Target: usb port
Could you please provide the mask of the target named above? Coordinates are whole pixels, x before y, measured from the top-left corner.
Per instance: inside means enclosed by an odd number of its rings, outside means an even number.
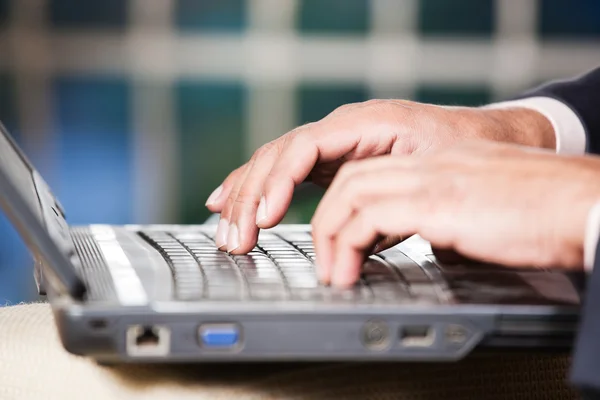
[[[403,346],[408,347],[427,347],[431,346],[434,342],[435,336],[435,331],[430,326],[424,325],[415,325],[413,326],[405,326],[400,328],[400,341]]]

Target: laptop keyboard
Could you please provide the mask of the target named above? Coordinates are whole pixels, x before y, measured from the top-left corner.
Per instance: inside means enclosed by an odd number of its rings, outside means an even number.
[[[434,282],[434,278],[400,251],[372,256],[365,262],[360,281],[352,288],[338,289],[321,285],[317,278],[314,262],[315,252],[311,237],[308,233],[261,233],[257,246],[248,255],[231,255],[218,250],[212,237],[202,232],[186,232],[142,231],[139,235],[162,254],[172,271],[176,298],[183,301],[212,300],[253,300],[258,301],[271,300],[358,302],[412,302],[416,300],[434,303],[440,302],[439,291]]]

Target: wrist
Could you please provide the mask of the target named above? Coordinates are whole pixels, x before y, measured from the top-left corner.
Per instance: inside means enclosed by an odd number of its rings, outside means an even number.
[[[541,113],[532,109],[515,107],[516,108],[496,109],[477,108],[473,110],[480,115],[478,119],[480,133],[486,139],[545,149],[556,150],[556,135],[551,122]]]
[[[573,170],[565,172],[572,178],[562,183],[560,191],[553,196],[557,203],[550,198],[549,202],[555,206],[552,210],[557,222],[556,226],[551,230],[555,232],[555,237],[563,237],[565,246],[562,254],[564,258],[561,263],[569,267],[580,267],[584,265],[588,268],[592,267],[584,260],[590,256],[585,254],[589,252],[590,240],[594,242],[591,246],[594,254],[598,236],[598,215],[594,216],[593,214],[599,214],[597,209],[600,199],[600,185],[596,182],[600,165],[600,160],[584,160],[570,159],[569,163],[580,164]]]

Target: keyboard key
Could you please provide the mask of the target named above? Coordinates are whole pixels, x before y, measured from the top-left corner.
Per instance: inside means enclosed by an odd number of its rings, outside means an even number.
[[[276,279],[281,280],[281,276],[278,270],[274,268],[268,269],[243,269],[242,272],[244,276],[248,279]]]
[[[246,281],[247,281],[249,285],[260,284],[282,284],[282,280],[280,276],[274,276],[268,277],[260,276],[257,276],[253,277],[246,277]]]
[[[297,243],[298,242],[311,242],[312,240],[312,236],[310,233],[306,232],[283,232],[277,234],[278,237],[283,239],[289,242]]]
[[[414,284],[410,286],[410,291],[415,299],[439,300],[439,295],[435,284]]]
[[[432,280],[425,272],[422,268],[418,267],[412,268],[404,268],[399,271],[404,280],[410,283],[426,283]]]
[[[420,268],[419,264],[410,258],[405,254],[396,248],[391,248],[377,254],[394,267],[401,269],[410,268],[408,269],[416,268]]]
[[[314,266],[310,263],[292,262],[294,263],[278,263],[279,268],[283,271],[291,271],[296,270],[308,272],[312,273],[313,270],[314,272]]]
[[[319,283],[317,279],[313,277],[309,277],[311,278],[304,278],[287,279],[287,283],[288,285],[292,290],[298,288],[315,288],[319,286]]]
[[[407,300],[411,298],[411,294],[406,287],[400,284],[387,281],[382,281],[380,282],[370,283],[369,286],[371,288],[373,296],[375,299],[387,301],[392,301]]]
[[[206,275],[210,275],[214,273],[219,273],[215,271],[227,271],[235,273],[236,271],[236,267],[232,265],[223,264],[217,265],[206,265],[202,264],[201,268],[204,272]]]
[[[396,276],[394,272],[387,265],[382,262],[378,260],[372,259],[368,259],[363,266],[363,275],[367,276],[371,276],[380,275],[387,276],[391,278]]]
[[[249,293],[251,298],[259,300],[280,300],[286,298],[286,293],[285,288],[282,283],[277,284],[261,283],[256,283],[249,285]]]
[[[429,282],[427,272],[418,267],[414,262],[399,262],[408,258],[400,252],[391,252],[390,260],[372,257],[365,263],[361,283],[354,288],[342,290],[322,287],[318,281],[314,265],[315,251],[311,235],[305,232],[283,232],[280,237],[272,233],[261,231],[258,245],[246,255],[229,255],[218,250],[213,239],[200,232],[177,232],[172,236],[157,231],[145,237],[168,261],[173,272],[176,294],[180,299],[197,300],[201,298],[219,300],[238,300],[243,298],[260,301],[272,300],[352,302],[367,301],[403,301],[412,297],[403,281],[418,284]],[[387,264],[395,261],[398,271]]]
[[[331,289],[323,291],[323,296],[325,300],[336,302],[352,302],[367,301],[373,296],[368,288],[364,287],[357,286],[352,288],[344,289]]]
[[[238,300],[242,298],[242,291],[238,287],[232,286],[209,286],[207,296],[211,300]]]
[[[205,269],[204,272],[209,282],[217,284],[236,284],[239,280],[239,276],[235,270],[211,269]]]
[[[318,287],[314,288],[297,288],[291,291],[291,299],[298,301],[320,301],[324,300],[322,287]]]

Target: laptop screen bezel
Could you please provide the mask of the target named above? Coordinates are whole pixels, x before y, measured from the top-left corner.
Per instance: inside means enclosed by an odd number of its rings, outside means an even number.
[[[86,292],[85,284],[78,274],[75,265],[77,259],[64,214],[64,211],[37,171],[9,134],[4,125],[0,121],[0,133],[5,137],[12,149],[30,172],[37,196],[36,203],[40,206],[41,218],[37,216],[36,210],[32,210],[5,170],[0,165],[0,206],[31,252],[34,259],[42,265],[44,279],[57,294],[67,294],[76,299],[82,299]]]

